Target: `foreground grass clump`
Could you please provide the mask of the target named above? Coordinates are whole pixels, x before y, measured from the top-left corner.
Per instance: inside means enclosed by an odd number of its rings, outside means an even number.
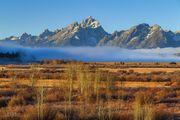
[[[134,106],[134,119],[137,120],[154,120],[154,110],[151,98],[151,95],[146,92],[138,92],[135,97]]]

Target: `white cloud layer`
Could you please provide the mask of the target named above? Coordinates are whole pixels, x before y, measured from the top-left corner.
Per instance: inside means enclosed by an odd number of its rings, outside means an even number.
[[[13,46],[5,44],[0,44],[0,52],[20,52],[22,55],[22,61],[26,62],[31,61],[37,61],[45,59],[62,59],[71,60],[92,61],[98,62],[99,61],[114,61],[119,62],[117,61],[137,62],[144,62],[142,61],[151,62],[169,62],[173,61],[180,62],[180,56],[174,55],[180,53],[180,48],[167,48],[147,49],[139,49],[133,50],[117,48],[103,47],[72,47],[52,48],[33,48],[18,46],[13,45]]]

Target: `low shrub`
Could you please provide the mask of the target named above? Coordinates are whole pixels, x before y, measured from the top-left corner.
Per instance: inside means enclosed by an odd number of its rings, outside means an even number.
[[[10,97],[16,94],[14,91],[10,90],[1,90],[0,93],[0,97]]]
[[[173,120],[173,114],[174,113],[165,111],[161,110],[163,111],[156,111],[155,114],[155,120]]]
[[[1,98],[0,99],[0,109],[2,107],[6,107],[8,103],[8,101],[11,99],[7,98],[3,98],[5,97]]]
[[[61,118],[64,118],[63,114],[59,112],[58,111],[57,109],[47,106],[45,106],[43,116],[43,120],[65,120]],[[22,119],[23,120],[36,120],[40,119],[38,117],[38,112],[36,107],[32,107],[32,106],[28,108],[25,110],[24,116],[23,114]]]
[[[48,91],[47,92],[45,96],[45,102],[54,102],[63,101],[64,99],[65,93],[64,92],[59,90],[60,89],[54,88]]]
[[[21,96],[13,96],[9,102],[8,101],[8,106],[12,107],[17,106],[21,106],[26,105],[26,103],[25,99]]]
[[[21,96],[26,102],[27,103],[33,103],[35,101],[36,97],[36,91],[30,88],[25,88],[27,89],[20,90],[17,94],[17,96]]]

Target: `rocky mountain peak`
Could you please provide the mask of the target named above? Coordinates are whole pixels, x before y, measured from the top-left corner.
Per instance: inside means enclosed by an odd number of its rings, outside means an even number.
[[[175,32],[176,34],[180,34],[180,30]]]
[[[18,40],[18,37],[14,36],[12,36],[11,35],[10,40]]]
[[[21,39],[25,39],[31,36],[32,35],[26,34],[28,33],[23,33],[20,38]]]
[[[142,30],[147,29],[150,27],[149,24],[143,23],[141,24],[139,24],[130,28],[130,30],[136,30],[134,29],[138,30]]]
[[[147,48],[168,47],[179,47],[180,45],[180,31],[175,32],[163,30],[159,25],[155,25],[151,26],[149,24],[143,23],[130,28],[126,30],[116,31],[114,33],[110,34],[106,32],[100,24],[99,21],[96,20],[92,17],[90,16],[84,20],[80,23],[76,22],[74,22],[68,26],[59,30],[57,30],[53,32],[47,29],[41,34],[38,36],[33,36],[29,34],[25,33],[20,37],[15,37],[13,36],[2,40],[7,41],[16,42],[21,45],[25,46],[50,47],[71,46],[98,46],[96,45],[105,46],[113,46],[118,47],[135,49],[138,48]]]
[[[76,29],[78,26],[79,28],[79,26],[78,22],[74,22],[68,26],[67,29]]]
[[[145,28],[149,28],[150,27],[149,24],[145,23],[144,23],[134,26],[139,29]]]
[[[51,32],[49,29],[45,29],[43,33],[47,34]]]
[[[19,37],[14,36],[10,36],[10,37],[3,39],[9,41],[10,40],[11,41],[15,41],[19,39]]]
[[[40,34],[40,37],[43,38],[49,36],[51,36],[55,33],[49,30],[50,29],[45,29],[43,33]]]
[[[78,22],[73,22],[73,23],[68,26],[70,27],[74,27],[79,26]]]
[[[81,24],[80,23],[81,27],[85,28],[89,27],[93,28],[97,28],[101,26],[99,22],[99,21],[96,20],[90,16],[86,19],[84,20],[83,20]]]
[[[161,31],[162,30],[161,26],[160,26],[156,24],[152,26],[152,30]]]

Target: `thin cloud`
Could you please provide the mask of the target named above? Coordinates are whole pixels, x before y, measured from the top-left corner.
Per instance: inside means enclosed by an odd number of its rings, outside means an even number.
[[[22,61],[27,62],[34,61],[38,61],[46,59],[63,59],[70,60],[91,61],[97,62],[100,61],[112,61],[119,62],[117,61],[137,62],[141,62],[145,61],[150,62],[169,62],[173,61],[180,62],[180,57],[175,55],[175,54],[180,53],[180,48],[167,48],[147,49],[141,49],[131,50],[118,48],[100,47],[93,48],[91,47],[78,47],[58,48],[32,48],[17,46],[5,46],[1,44],[0,45],[0,51],[3,52],[20,52],[22,56],[21,59]]]

